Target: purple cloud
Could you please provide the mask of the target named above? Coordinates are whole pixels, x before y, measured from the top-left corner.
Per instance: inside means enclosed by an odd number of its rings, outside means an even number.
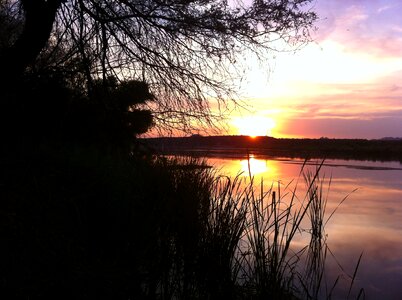
[[[321,19],[318,25],[319,29],[316,38],[318,42],[328,39],[332,39],[347,46],[350,50],[373,54],[379,56],[400,56],[400,50],[402,47],[402,17],[402,3],[396,0],[390,1],[366,1],[352,0],[348,1],[326,0],[317,1],[316,8]]]

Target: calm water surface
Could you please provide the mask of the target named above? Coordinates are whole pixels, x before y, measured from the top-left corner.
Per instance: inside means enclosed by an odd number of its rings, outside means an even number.
[[[327,225],[328,244],[336,259],[329,257],[327,261],[327,271],[331,274],[328,278],[329,284],[341,273],[338,263],[343,267],[346,272],[352,275],[360,254],[364,252],[354,286],[364,288],[366,299],[402,299],[402,165],[398,162],[378,162],[343,160],[326,160],[320,172],[321,177],[332,178],[328,196],[327,212],[329,215],[346,196],[347,198],[339,207]],[[215,167],[221,173],[231,176],[236,176],[239,172],[243,172],[243,176],[248,177],[250,170],[255,182],[259,182],[263,178],[265,187],[269,188],[273,182],[276,186],[280,182],[282,188],[289,184],[293,189],[297,183],[297,192],[301,194],[305,191],[305,184],[303,178],[299,177],[304,160],[255,157],[251,156],[249,160],[245,159],[223,158],[208,158],[207,163]],[[321,161],[311,161],[303,169],[314,172]],[[325,192],[328,185],[325,185]]]

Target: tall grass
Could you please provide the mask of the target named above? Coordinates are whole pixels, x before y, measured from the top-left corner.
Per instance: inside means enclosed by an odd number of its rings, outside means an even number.
[[[246,242],[248,246],[247,252],[242,254],[247,265],[243,271],[243,276],[257,298],[286,299],[309,295],[309,290],[314,286],[315,276],[320,276],[323,267],[321,256],[317,255],[319,249],[318,245],[322,243],[323,236],[318,232],[321,230],[319,217],[324,213],[323,208],[318,202],[314,189],[316,180],[319,178],[317,170],[313,177],[306,177],[307,189],[306,196],[300,202],[296,189],[290,190],[289,186],[285,188],[285,194],[281,189],[279,182],[275,190],[273,185],[264,193],[264,183],[260,182],[260,191],[257,195],[252,192],[250,203],[247,227]],[[296,235],[306,232],[302,227],[302,221],[310,216],[312,229],[308,231],[311,235],[311,243],[303,247],[296,247],[293,243]],[[302,265],[308,265],[307,276],[299,272]],[[307,262],[302,262],[305,252],[309,253]],[[252,178],[249,185],[253,185]]]
[[[299,195],[296,187],[255,183],[253,179],[239,175],[233,178],[218,175],[202,161],[189,158],[166,159],[161,157],[150,157],[146,160],[108,151],[101,151],[87,147],[63,147],[56,145],[48,145],[39,149],[32,149],[23,156],[10,154],[0,173],[2,200],[0,210],[3,216],[1,230],[6,242],[1,251],[1,290],[18,298],[55,298],[62,293],[72,299],[104,298],[117,299],[317,299],[324,286],[322,282],[326,252],[325,221],[325,200],[319,170],[306,177],[307,191],[305,195]],[[300,247],[299,240],[306,235],[310,235],[310,242]]]
[[[327,252],[325,228],[325,215],[328,198],[324,194],[323,189],[325,178],[318,177],[318,170],[315,175],[310,171],[308,171],[303,174],[307,187],[307,196],[310,201],[307,212],[310,223],[310,242],[307,249],[307,259],[304,277],[301,281],[303,286],[304,298],[309,299],[318,299],[325,268],[325,264]],[[328,184],[328,191],[331,184],[331,178]]]
[[[194,215],[188,220],[190,224],[181,224],[190,227],[197,223],[197,231],[190,234],[173,247],[191,242],[190,253],[183,252],[176,262],[183,264],[181,269],[176,267],[175,274],[182,272],[183,277],[175,277],[176,282],[169,285],[178,288],[169,296],[183,298],[219,299],[223,297],[233,299],[317,299],[326,298],[330,299],[333,295],[336,283],[331,290],[326,290],[328,284],[323,284],[327,251],[325,224],[326,208],[328,193],[324,196],[324,186],[325,178],[320,177],[320,165],[315,172],[303,171],[306,188],[305,195],[297,195],[297,184],[292,190],[290,186],[270,185],[267,191],[263,181],[256,185],[251,175],[247,181],[241,174],[233,178],[218,176],[211,170],[204,168],[199,168],[195,177],[189,176],[187,167],[172,175],[179,182],[184,180],[188,186],[201,188],[199,183],[189,183],[187,179],[198,180],[201,176],[205,192],[201,198],[197,198],[195,190],[189,194],[193,195],[181,204],[193,207]],[[306,245],[300,246],[295,240],[309,240]],[[198,162],[192,161],[190,165],[194,166]],[[329,179],[328,191],[331,183]],[[194,170],[189,172],[194,175]],[[190,266],[190,270],[185,267]]]

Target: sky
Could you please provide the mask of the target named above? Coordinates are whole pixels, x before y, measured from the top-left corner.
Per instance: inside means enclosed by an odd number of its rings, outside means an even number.
[[[229,134],[266,135],[277,137],[338,138],[360,138],[373,139],[385,137],[402,137],[402,0],[317,0],[312,4],[320,19],[316,24],[318,28],[312,35],[313,41],[298,51],[274,54],[276,58],[267,62],[267,66],[256,67],[249,71],[247,84],[243,87],[249,109],[232,113],[229,119]]]

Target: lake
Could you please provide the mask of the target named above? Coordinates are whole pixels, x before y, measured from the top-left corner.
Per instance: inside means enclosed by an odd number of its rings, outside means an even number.
[[[364,288],[366,299],[401,299],[402,295],[402,166],[400,162],[384,162],[345,160],[325,160],[319,175],[327,179],[332,178],[328,194],[327,216],[333,211],[346,196],[347,198],[338,208],[326,226],[327,243],[334,256],[328,255],[327,260],[328,282],[330,286],[341,272],[339,265],[341,265],[346,273],[353,275],[354,270],[361,253],[363,254],[354,285],[355,288]],[[250,172],[257,184],[264,179],[264,184],[268,189],[273,182],[275,186],[280,182],[282,188],[289,184],[292,189],[297,183],[297,192],[302,194],[305,190],[305,183],[300,173],[304,161],[300,159],[276,158],[251,155],[249,159],[214,157],[207,158],[207,164],[212,166],[222,174],[235,177],[239,172],[243,172],[242,176],[248,177]],[[321,161],[315,160],[309,162],[303,169],[314,172]],[[328,185],[324,185],[324,193],[326,194]]]

